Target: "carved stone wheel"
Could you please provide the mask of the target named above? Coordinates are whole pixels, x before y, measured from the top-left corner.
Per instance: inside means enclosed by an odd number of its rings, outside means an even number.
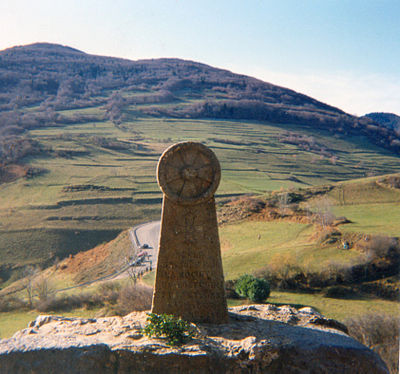
[[[195,204],[206,201],[212,197],[219,184],[221,173],[219,162],[214,153],[208,148],[201,143],[191,142],[182,142],[169,147],[162,155],[159,161],[157,171],[158,183],[162,191],[168,198],[176,203],[187,205]]]

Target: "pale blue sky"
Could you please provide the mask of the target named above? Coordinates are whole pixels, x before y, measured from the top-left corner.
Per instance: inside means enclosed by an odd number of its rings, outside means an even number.
[[[388,111],[400,114],[400,0],[206,0],[40,0],[0,0],[0,49],[42,41],[52,42],[71,46],[89,53],[134,59],[165,57],[176,57],[203,62],[214,66],[257,77],[266,81],[288,87],[358,115],[373,111]]]

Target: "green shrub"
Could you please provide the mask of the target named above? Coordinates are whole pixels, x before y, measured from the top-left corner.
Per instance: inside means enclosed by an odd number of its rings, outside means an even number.
[[[351,288],[339,285],[335,285],[326,288],[323,290],[323,294],[325,297],[334,298],[346,298],[351,297],[355,295],[355,293]]]
[[[254,278],[254,277],[248,274],[244,274],[236,281],[235,290],[238,295],[242,297],[247,297],[247,292],[250,284]]]
[[[193,337],[194,331],[188,322],[185,321],[179,317],[179,318],[172,315],[163,314],[159,315],[154,313],[148,313],[147,323],[148,323],[142,331],[146,336],[159,338],[162,337],[167,339],[167,344],[172,345],[177,345],[182,344],[186,342]]]
[[[256,302],[261,302],[268,298],[270,294],[270,286],[267,280],[261,278],[257,278],[249,274],[245,274],[237,280],[235,289],[236,293],[242,297],[248,297],[251,301]]]

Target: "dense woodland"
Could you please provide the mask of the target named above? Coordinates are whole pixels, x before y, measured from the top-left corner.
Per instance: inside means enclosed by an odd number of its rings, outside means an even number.
[[[124,120],[124,108],[134,105],[150,104],[137,110],[137,115],[185,118],[209,118],[259,120],[282,124],[295,123],[318,129],[327,129],[336,134],[360,134],[368,136],[374,143],[400,154],[400,127],[398,119],[372,115],[358,118],[302,94],[249,77],[214,68],[200,63],[175,59],[160,59],[132,61],[115,58],[90,55],[72,48],[51,44],[39,43],[30,45],[11,48],[0,52],[0,161],[3,165],[15,162],[28,154],[40,151],[37,145],[24,138],[25,130],[44,126],[95,121],[108,119],[119,125]],[[63,110],[100,106],[104,109],[103,117],[86,115],[65,116],[57,112]],[[135,92],[135,96],[123,95],[123,92]]]

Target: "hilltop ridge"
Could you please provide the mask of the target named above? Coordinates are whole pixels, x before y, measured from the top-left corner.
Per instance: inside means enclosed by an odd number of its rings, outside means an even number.
[[[370,113],[365,115],[365,117],[367,117],[382,125],[383,126],[388,127],[386,128],[397,130],[397,133],[400,133],[400,116],[397,115],[393,113],[377,112],[373,112],[375,113]]]
[[[47,53],[54,53],[52,54],[58,53],[61,55],[71,53],[75,54],[77,53],[82,54],[86,54],[86,53],[77,49],[64,45],[45,42],[39,42],[26,45],[19,45],[5,49],[2,51],[6,54],[19,53],[34,53],[39,54],[40,52]]]

